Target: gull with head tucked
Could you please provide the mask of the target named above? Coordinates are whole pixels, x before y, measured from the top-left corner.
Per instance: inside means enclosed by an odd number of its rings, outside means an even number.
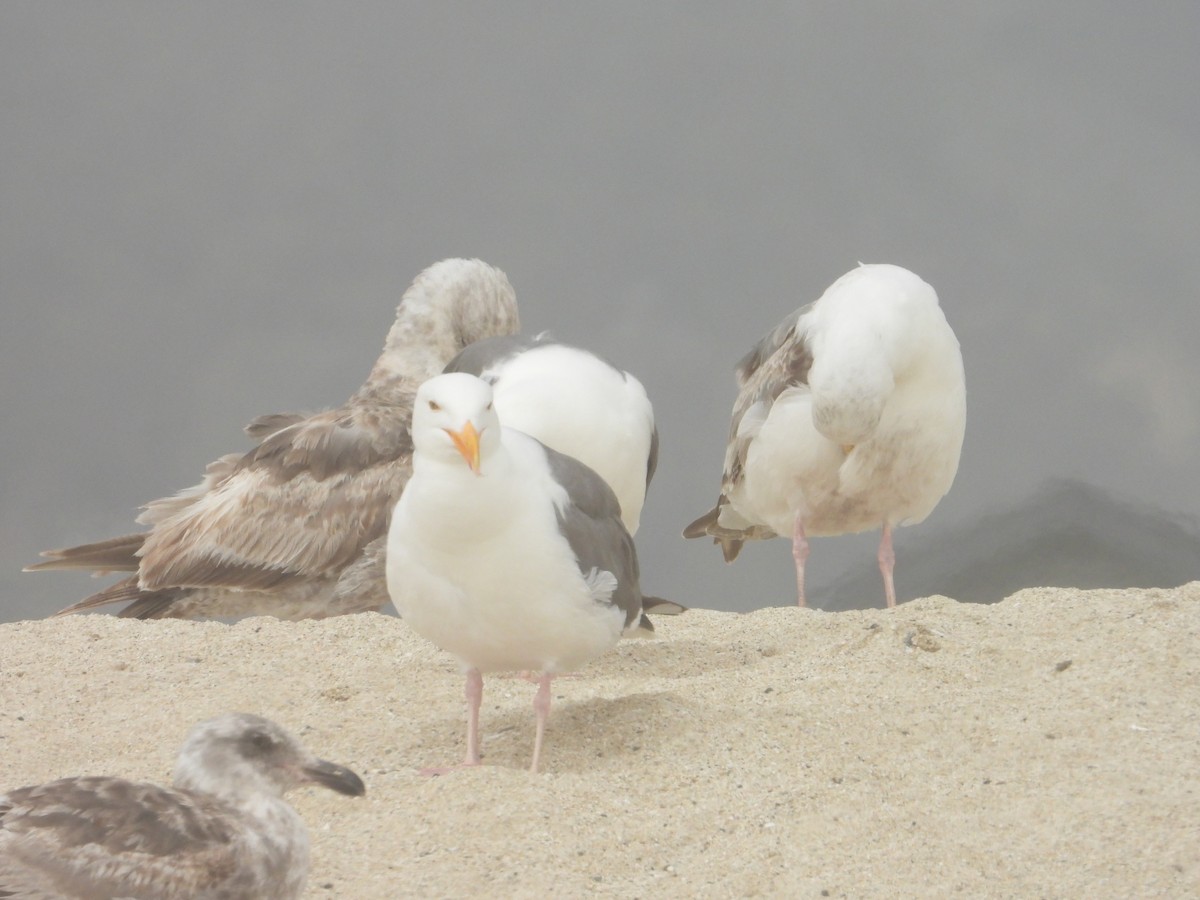
[[[793,313],[761,340],[737,366],[738,396],[735,402],[718,505],[684,529],[684,537],[714,536],[728,563],[736,558],[745,540],[791,536],[799,605],[806,605],[805,568],[811,536],[845,534],[883,527],[878,557],[888,607],[895,606],[893,527],[922,522],[950,488],[957,470],[965,430],[965,388],[961,352],[932,287],[911,272],[895,265],[861,265],[836,281],[816,302]]]
[[[50,559],[28,569],[80,569],[131,572],[129,577],[63,611],[74,612],[124,602],[120,615],[141,618],[200,618],[270,615],[285,619],[318,618],[380,608],[387,600],[383,556],[388,517],[411,472],[410,422],[413,398],[420,383],[440,371],[455,354],[476,340],[519,330],[515,293],[503,272],[479,260],[447,259],[425,269],[404,293],[383,350],[362,387],[342,406],[312,415],[277,415],[258,418],[246,430],[261,443],[245,454],[229,454],[210,464],[202,484],[148,504],[139,520],[151,529],[102,542],[43,553]]]

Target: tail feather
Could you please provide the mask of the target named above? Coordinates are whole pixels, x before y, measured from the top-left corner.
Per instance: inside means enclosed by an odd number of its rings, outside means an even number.
[[[93,543],[66,548],[44,551],[41,555],[47,560],[25,567],[25,572],[70,569],[92,570],[99,574],[116,571],[137,571],[140,560],[136,553],[141,549],[147,533],[135,533]]]
[[[652,622],[643,611],[640,615],[639,621],[635,629],[625,632],[626,637],[639,638],[649,638],[654,636],[655,629]]]
[[[686,526],[683,532],[683,537],[689,539],[706,536],[711,533],[710,529],[716,526],[718,517],[720,512],[720,504],[719,504]]]
[[[677,615],[687,611],[687,608],[677,603],[657,597],[642,597],[642,610],[636,627],[626,633],[626,637],[641,638],[653,637],[655,633],[654,624],[646,613],[651,612],[657,615]]]
[[[725,563],[732,563],[738,556],[744,544],[744,540],[722,536],[714,536],[714,544],[720,544]]]
[[[682,614],[688,610],[688,608],[673,601],[658,597],[648,596],[644,596],[642,602],[643,613],[652,613],[656,615],[665,615],[672,616]]]
[[[138,585],[138,578],[134,576],[116,583],[54,614],[56,617],[93,610],[117,603],[129,604],[117,613],[118,617],[143,619],[166,618],[174,604],[188,588],[170,588],[152,591],[143,590]]]
[[[727,501],[723,494],[712,509],[686,526],[682,535],[689,539],[707,536],[712,536],[715,544],[720,544],[725,563],[731,563],[738,557],[745,540],[750,539],[772,537],[775,533],[757,526],[742,530],[732,529],[721,525],[718,520]]]
[[[54,614],[56,617],[95,609],[116,603],[130,602],[138,599],[142,592],[138,586],[137,575],[118,582]]]
[[[189,589],[172,588],[162,590],[145,592],[131,603],[118,612],[118,617],[146,620],[178,617],[172,614],[176,602]]]

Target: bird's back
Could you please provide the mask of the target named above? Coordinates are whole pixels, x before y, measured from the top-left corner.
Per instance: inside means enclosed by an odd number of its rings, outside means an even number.
[[[636,533],[656,455],[656,438],[653,410],[643,385],[633,376],[620,370],[593,353],[542,336],[537,338],[496,337],[466,348],[446,369],[472,373],[493,384],[496,407],[505,425],[532,436],[549,447],[583,462],[607,481],[617,495],[626,527]]]
[[[290,900],[301,892],[308,864],[308,840],[299,818],[282,800],[266,797],[260,811],[268,822],[245,823],[236,810],[205,796],[151,784],[106,777],[78,777],[11,791],[0,798],[0,896],[23,900],[89,900],[112,897],[153,900]]]

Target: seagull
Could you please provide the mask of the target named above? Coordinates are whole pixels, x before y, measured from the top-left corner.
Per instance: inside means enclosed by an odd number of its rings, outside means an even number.
[[[581,461],[606,480],[619,500],[622,520],[631,535],[636,534],[647,490],[658,461],[658,436],[652,406],[641,382],[590,351],[561,343],[544,333],[535,337],[499,336],[479,341],[462,350],[446,367],[445,372],[465,372],[479,376],[493,386],[496,411],[506,426],[522,431],[555,450]]]
[[[291,788],[310,782],[353,797],[365,794],[364,782],[350,769],[313,757],[282,727],[254,714],[227,714],[194,726],[176,760],[173,788],[110,777],[71,777],[0,794],[0,896],[17,900],[95,900],[100,897],[157,900],[288,900],[300,897],[308,874],[309,840],[302,820],[282,796]]]
[[[446,367],[444,372],[464,372],[478,376],[493,386],[495,408],[505,426],[524,432],[554,450],[577,459],[600,475],[616,493],[623,522],[631,536],[637,533],[647,490],[657,467],[659,437],[651,404],[641,381],[592,352],[557,341],[544,332],[534,337],[497,336],[480,340],[463,349]],[[683,605],[660,597],[643,596],[643,611],[675,616],[687,610]]]
[[[763,338],[737,366],[738,395],[734,407],[718,505],[685,528],[684,537],[713,536],[728,563],[735,560],[745,540],[791,535],[800,607],[806,604],[804,576],[809,537],[853,533],[883,527],[878,559],[888,608],[895,606],[893,527],[922,522],[949,490],[958,468],[965,427],[965,384],[959,344],[940,307],[934,289],[915,274],[897,265],[861,265],[840,278],[815,302],[794,312]]]
[[[383,560],[388,518],[410,475],[412,447],[409,430],[413,399],[420,383],[439,372],[457,352],[478,339],[520,330],[515,295],[505,273],[479,260],[447,259],[424,270],[403,295],[382,352],[362,387],[340,407],[311,415],[283,414],[258,418],[246,430],[259,444],[245,454],[227,454],[209,465],[202,483],[146,505],[139,521],[151,530],[92,544],[44,552],[47,560],[26,569],[77,569],[134,574],[68,608],[61,615],[122,602],[121,616],[141,618],[204,618],[271,615],[281,619],[319,618],[380,608],[388,600]]]
[[[461,371],[435,376],[418,389],[413,415],[413,474],[393,513],[387,544],[387,583],[394,605],[415,632],[460,659],[465,669],[468,721],[465,766],[480,765],[479,715],[483,672],[526,670],[540,673],[535,700],[536,734],[530,772],[537,772],[550,704],[550,684],[554,676],[574,670],[614,647],[623,635],[645,628],[635,550],[613,490],[590,468],[517,430],[501,427],[490,384]]]

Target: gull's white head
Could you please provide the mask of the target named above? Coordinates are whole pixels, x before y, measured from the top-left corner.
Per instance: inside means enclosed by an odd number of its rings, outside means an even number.
[[[464,373],[449,373],[436,376],[424,382],[417,393],[414,405],[412,432],[415,456],[447,462],[465,463],[476,474],[482,474],[482,468],[489,456],[499,446],[501,437],[500,423],[494,408],[492,386],[475,376]]]
[[[190,732],[178,756],[174,774],[174,785],[179,788],[214,794],[235,803],[262,793],[280,796],[291,788],[304,783],[319,784],[346,795],[362,795],[365,790],[361,779],[347,768],[317,758],[303,748],[296,738],[274,722],[252,714],[237,713],[225,715],[199,723]]]

